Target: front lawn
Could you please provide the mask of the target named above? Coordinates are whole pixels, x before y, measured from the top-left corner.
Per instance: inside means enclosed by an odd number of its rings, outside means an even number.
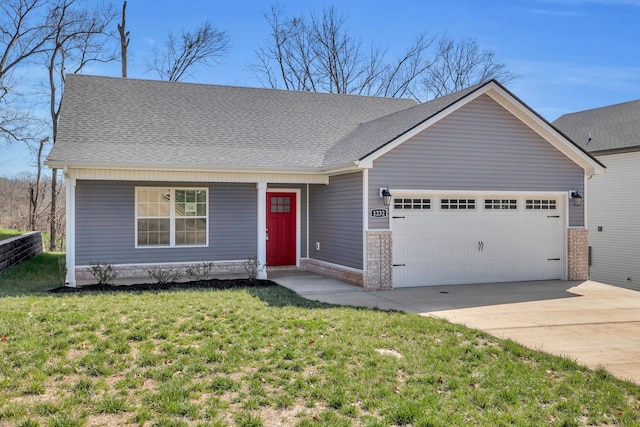
[[[64,284],[63,264],[65,256],[65,253],[57,253],[45,252],[18,264],[0,273],[0,297],[8,296],[31,295],[43,295],[47,289],[58,287]]]
[[[604,370],[590,371],[571,362],[444,321],[411,314],[329,306],[304,300],[282,287],[252,288],[231,290],[194,290],[128,293],[6,296],[0,299],[0,426],[103,426],[126,425],[165,426],[304,426],[471,425],[640,425],[640,387],[616,380]]]

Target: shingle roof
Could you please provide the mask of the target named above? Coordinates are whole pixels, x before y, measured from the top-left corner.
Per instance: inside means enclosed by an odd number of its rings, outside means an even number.
[[[640,100],[564,115],[552,123],[581,147],[592,153],[598,153],[612,151],[640,150]]]
[[[412,100],[261,89],[76,75],[68,75],[66,83],[57,140],[47,159],[48,164],[88,165],[171,166],[202,168],[318,168],[324,164],[327,151],[361,124],[417,105]],[[351,161],[358,160],[344,155],[340,160]]]

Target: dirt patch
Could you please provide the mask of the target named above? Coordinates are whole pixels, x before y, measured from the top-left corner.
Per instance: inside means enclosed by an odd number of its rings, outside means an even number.
[[[160,284],[154,284],[146,283],[127,285],[103,285],[95,284],[78,287],[72,287],[64,286],[48,290],[51,293],[75,293],[98,292],[127,292],[158,291],[187,289],[228,289],[252,287],[263,287],[278,286],[275,282],[269,280],[249,279],[211,279],[186,282],[175,282]]]

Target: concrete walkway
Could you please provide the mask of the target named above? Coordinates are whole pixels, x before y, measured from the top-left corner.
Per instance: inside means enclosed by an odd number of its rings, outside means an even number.
[[[546,281],[404,288],[384,291],[366,291],[361,288],[312,273],[288,271],[268,273],[270,279],[308,299],[335,304],[404,311],[437,317],[485,331],[499,338],[511,339],[530,348],[568,357],[593,369],[601,366],[619,378],[640,383],[640,292],[590,281],[582,282]]]

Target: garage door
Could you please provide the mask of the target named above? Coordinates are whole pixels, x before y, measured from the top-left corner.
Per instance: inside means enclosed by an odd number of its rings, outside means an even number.
[[[450,195],[404,194],[394,196],[391,224],[393,235],[393,285],[397,287],[535,280],[562,279],[564,275],[565,257],[565,217],[562,198],[557,196],[507,195],[493,194],[481,195]]]

